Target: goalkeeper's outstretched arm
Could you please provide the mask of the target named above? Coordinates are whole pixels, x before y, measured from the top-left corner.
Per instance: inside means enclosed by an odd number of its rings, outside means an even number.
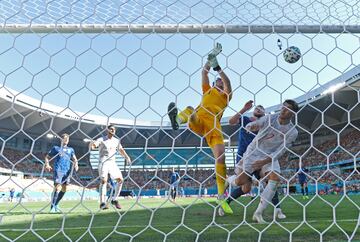
[[[203,66],[202,75],[202,86],[206,85],[210,85],[209,82],[208,71],[209,73],[210,67],[210,66],[208,62],[207,61],[204,67]]]

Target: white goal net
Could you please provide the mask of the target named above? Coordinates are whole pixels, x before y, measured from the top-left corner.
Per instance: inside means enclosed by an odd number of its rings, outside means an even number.
[[[239,241],[360,241],[360,176],[358,168],[360,145],[360,111],[359,98],[360,76],[360,2],[353,0],[226,0],[153,0],[122,1],[96,0],[23,1],[1,0],[0,5],[0,241]],[[235,188],[231,186],[223,193],[219,192],[226,177],[234,175],[238,147],[245,125],[232,121],[236,113],[252,118],[254,109],[242,109],[249,100],[264,107],[266,115],[279,115],[284,100],[294,99],[301,109],[290,119],[299,134],[290,147],[281,146],[284,151],[278,159],[281,171],[276,173],[279,180],[276,187],[278,201],[271,203],[264,196],[270,174],[254,178],[251,191],[232,201]],[[209,53],[217,43],[222,43],[222,50],[216,59],[230,80],[232,99],[220,113],[219,125],[202,133],[183,123],[178,130],[172,130],[167,106],[173,101],[181,112],[188,106],[197,107],[203,98],[202,83]],[[108,125],[115,125],[116,134],[132,162],[128,165],[120,151],[114,159],[124,178],[119,200],[122,209],[117,209],[113,203],[107,210],[99,209],[99,150],[89,147],[93,141],[106,134]],[[54,195],[54,171],[49,171],[45,157],[50,158],[50,167],[57,169],[50,151],[61,145],[59,137],[65,133],[69,134],[69,145],[74,149],[78,162],[78,171],[72,164],[67,189],[57,211],[50,212]],[[221,133],[226,175],[220,174],[207,135],[214,132]],[[283,53],[290,46],[299,47],[301,58],[292,65],[285,60]],[[263,214],[266,224],[259,224],[252,217],[258,205],[267,201],[269,205]],[[231,204],[233,215],[220,216],[224,208],[218,202],[218,196]],[[211,68],[208,73],[210,86],[221,75]],[[107,191],[110,198],[118,186],[109,183]],[[174,186],[173,169],[177,174]],[[274,167],[275,153],[270,164]],[[279,215],[280,208],[286,217]]]

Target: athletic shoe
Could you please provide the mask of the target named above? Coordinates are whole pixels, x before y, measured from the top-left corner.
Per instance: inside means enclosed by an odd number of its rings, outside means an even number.
[[[171,102],[168,106],[168,114],[173,130],[178,130],[179,126],[179,125],[176,119],[177,118],[178,110],[174,102]]]
[[[218,210],[218,215],[221,216],[221,217],[225,215],[225,213],[223,209],[221,208],[223,207],[219,207]]]
[[[55,207],[55,210],[57,213],[61,213],[61,210],[59,206],[57,205],[53,206]]]
[[[267,222],[263,219],[262,214],[258,213],[255,212],[253,215],[252,220],[260,224],[264,224]]]
[[[105,203],[101,203],[100,205],[100,209],[105,210],[109,208],[107,204]]]
[[[279,219],[286,219],[286,215],[282,212],[281,208],[276,208],[275,214],[276,212],[276,217]]]
[[[305,199],[309,199],[309,196],[307,195],[306,194]]]
[[[56,206],[52,206],[54,207],[51,207],[50,213],[57,213]]]
[[[113,200],[112,202],[111,200],[111,204],[115,206],[115,208],[120,209],[121,209],[121,206],[117,200]]]
[[[233,211],[228,203],[227,203],[226,199],[223,198],[219,198],[218,197],[217,202],[221,207],[224,213],[227,214],[233,214]]]

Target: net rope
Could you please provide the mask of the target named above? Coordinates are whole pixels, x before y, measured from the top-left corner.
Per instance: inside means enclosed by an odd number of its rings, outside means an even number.
[[[145,240],[150,236],[155,241],[177,240],[182,233],[190,236],[186,240],[216,239],[229,241],[241,238],[260,241],[278,237],[291,241],[302,240],[302,231],[319,241],[336,240],[359,240],[360,210],[358,197],[360,175],[357,167],[359,156],[359,78],[360,74],[359,1],[297,1],[293,0],[219,1],[190,0],[186,1],[10,1],[0,1],[0,95],[1,191],[6,194],[14,187],[18,195],[11,204],[4,195],[1,199],[0,236],[7,241],[65,239],[69,241],[120,239],[132,241]],[[229,118],[241,109],[246,101],[251,100],[266,107],[269,113],[279,112],[283,101],[289,98],[297,99],[301,108],[294,121],[300,136],[281,158],[280,204],[289,217],[284,222],[267,213],[267,225],[258,225],[252,222],[250,217],[259,199],[248,202],[234,201],[235,210],[241,211],[238,218],[218,217],[219,206],[207,194],[216,194],[214,158],[203,137],[189,130],[185,124],[176,132],[171,130],[167,114],[167,104],[174,100],[181,110],[188,105],[198,106],[201,96],[201,72],[209,52],[217,42],[223,43],[223,52],[218,56],[219,63],[230,78],[233,89],[233,99],[225,111],[222,123],[226,147],[227,175],[233,175],[237,146],[239,126],[229,126]],[[97,187],[99,183],[97,168],[98,153],[89,151],[88,142],[102,135],[107,125],[113,123],[118,127],[117,135],[134,162],[128,167],[121,156],[116,158],[125,178],[124,190],[134,190],[136,195],[161,196],[166,199],[154,199],[154,205],[139,197],[127,200],[129,206],[120,212],[112,210],[111,223],[105,223],[107,214],[88,204],[98,198]],[[56,222],[46,224],[53,185],[52,174],[45,170],[44,156],[52,146],[60,144],[58,137],[64,132],[70,133],[70,143],[75,149],[80,165],[79,172],[72,171],[69,189],[65,196],[71,201],[71,208],[65,208],[58,216]],[[180,169],[181,185],[192,196],[183,202],[170,203],[168,169],[172,167]],[[308,168],[306,175],[311,196],[308,200],[302,200],[290,190],[296,187],[299,166]],[[302,58],[295,64],[285,63],[282,50],[293,45],[300,47]],[[128,219],[138,210],[145,211],[145,218],[139,225]],[[177,221],[159,225],[161,219],[167,220],[171,205]],[[73,215],[88,216],[83,224],[72,224]],[[210,71],[210,81],[215,80],[217,73]],[[13,220],[15,216],[23,216],[24,222]],[[106,230],[106,235],[100,237],[97,230]],[[336,194],[334,199],[329,199],[324,193]]]

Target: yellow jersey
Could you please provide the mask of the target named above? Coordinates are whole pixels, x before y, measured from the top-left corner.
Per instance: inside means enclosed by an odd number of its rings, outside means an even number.
[[[212,87],[207,83],[202,85],[203,94],[202,99],[200,105],[196,108],[198,115],[208,115],[210,114],[216,116],[216,118],[220,121],[224,111],[228,104],[228,95],[224,92],[221,91],[214,87]]]

